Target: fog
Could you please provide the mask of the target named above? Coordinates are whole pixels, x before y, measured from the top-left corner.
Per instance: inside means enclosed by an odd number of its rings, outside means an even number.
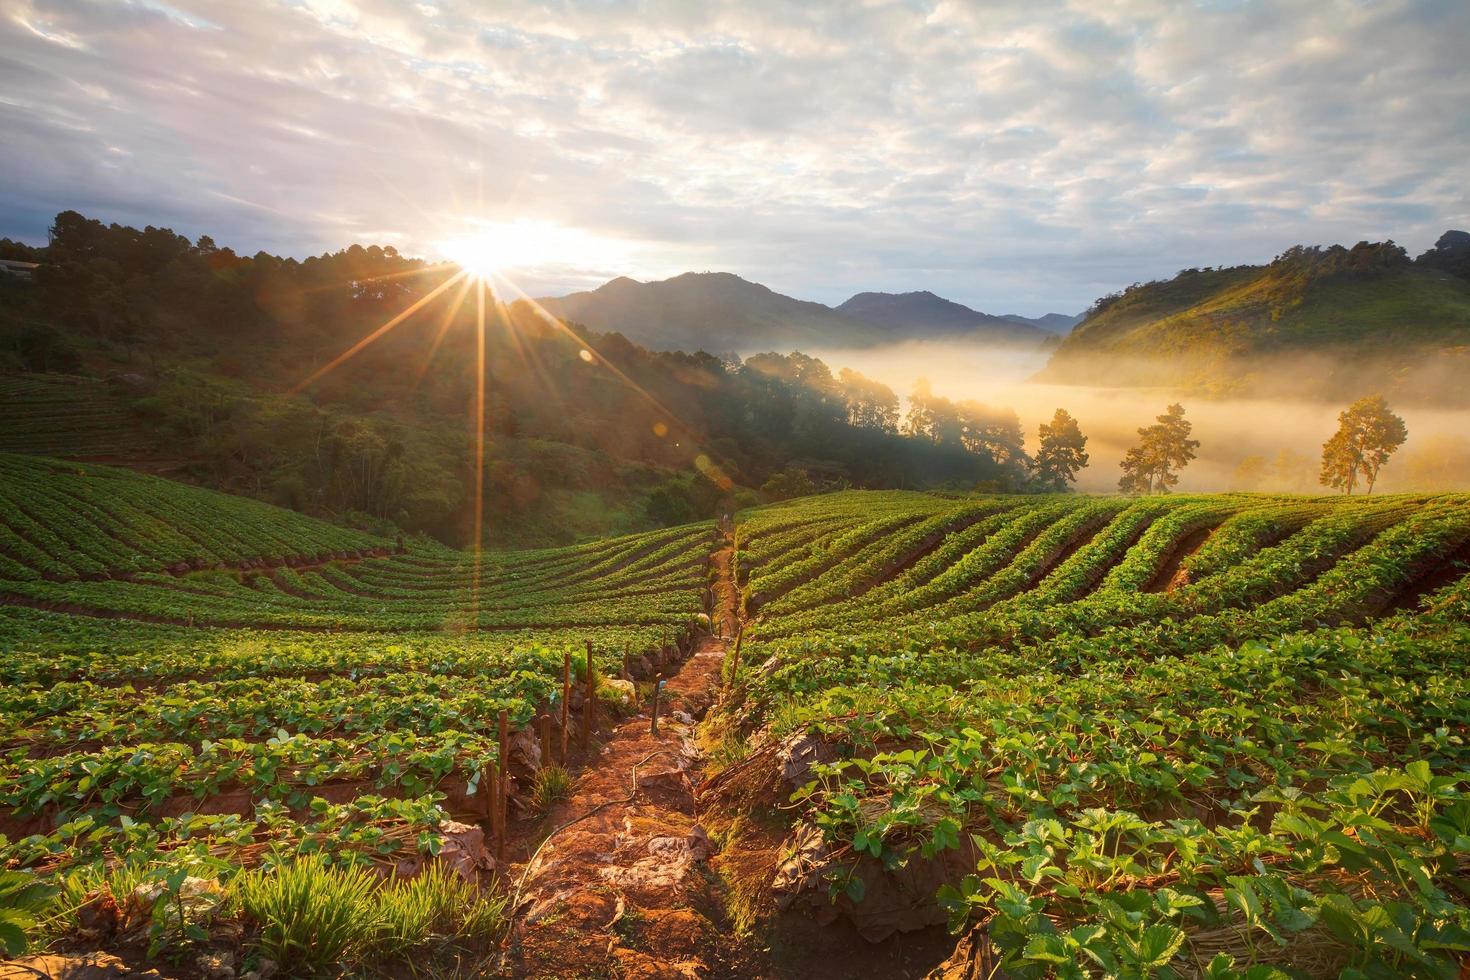
[[[1027,380],[1047,362],[1046,352],[1021,352],[964,342],[912,341],[883,348],[811,350],[835,371],[849,367],[890,386],[904,400],[918,378],[928,378],[936,394],[1013,409],[1021,420],[1028,452],[1036,449],[1038,426],[1060,406],[1076,417],[1089,440],[1090,465],[1077,476],[1079,490],[1116,491],[1120,460],[1137,439],[1137,428],[1152,423],[1171,401],[1181,401],[1201,443],[1197,459],[1183,471],[1178,491],[1264,490],[1309,493],[1333,492],[1316,482],[1322,444],[1337,428],[1337,414],[1362,392],[1346,393],[1341,401],[1246,398],[1211,398],[1163,388],[1118,388],[1033,383]],[[1382,471],[1377,489],[1386,492],[1470,489],[1470,407],[1432,407],[1398,404],[1390,396],[1390,404],[1406,421],[1409,438]]]

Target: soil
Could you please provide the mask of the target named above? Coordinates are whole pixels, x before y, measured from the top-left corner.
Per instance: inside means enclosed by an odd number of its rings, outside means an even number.
[[[513,883],[515,925],[506,950],[505,973],[517,977],[693,978],[761,975],[739,966],[741,955],[725,917],[725,885],[708,865],[716,849],[702,824],[695,793],[703,762],[694,742],[694,726],[716,698],[731,637],[711,634],[700,641],[693,655],[664,682],[657,732],[647,712],[619,725],[588,761],[568,798],[552,808],[540,825],[550,832],[523,863],[509,867],[507,881]],[[716,624],[736,623],[736,593],[731,576],[731,548],[726,539],[712,557],[718,575],[715,587]]]
[[[1188,584],[1188,577],[1182,566],[1185,561],[1201,549],[1218,525],[1207,525],[1192,530],[1175,544],[1168,553],[1159,570],[1142,591],[1146,593],[1155,593],[1171,591]]]

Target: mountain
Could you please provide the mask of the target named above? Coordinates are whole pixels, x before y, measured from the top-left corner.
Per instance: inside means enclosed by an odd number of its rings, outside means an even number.
[[[1049,333],[1057,335],[1064,335],[1071,331],[1084,318],[1085,314],[1068,315],[1055,313],[1050,313],[1036,318],[1031,318],[1014,314],[1001,315],[1003,319],[1026,325],[1034,326]]]
[[[554,315],[601,332],[618,332],[637,343],[654,349],[675,350],[735,351],[745,354],[774,349],[811,349],[878,345],[893,339],[883,326],[844,314],[822,304],[794,299],[729,273],[686,273],[667,280],[642,283],[622,276],[593,290],[537,301]]]
[[[1185,270],[1172,279],[1141,284],[1099,300],[1060,345],[1036,380],[1055,383],[1121,386],[1168,386],[1207,392],[1341,397],[1363,391],[1394,391],[1411,400],[1438,401],[1460,397],[1458,380],[1470,366],[1470,271],[1460,254],[1470,243],[1452,232],[1415,262],[1393,242],[1324,247],[1292,247],[1267,265]]]
[[[1031,319],[1015,315],[1003,317],[983,313],[925,291],[904,293],[863,292],[834,308],[815,302],[798,300],[729,273],[688,273],[663,281],[641,282],[623,276],[592,290],[537,301],[559,318],[602,332],[618,332],[635,342],[655,349],[754,352],[773,350],[869,347],[910,339],[965,338],[1033,348],[1070,329],[1077,318],[1057,314]]]
[[[983,313],[925,291],[901,293],[863,292],[850,298],[836,308],[838,312],[871,323],[886,326],[891,334],[907,339],[963,337],[1008,344],[1034,346],[1046,340],[1048,332],[1035,323]]]

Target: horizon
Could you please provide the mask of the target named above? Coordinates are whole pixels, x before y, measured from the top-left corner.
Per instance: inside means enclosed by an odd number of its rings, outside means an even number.
[[[833,305],[860,291],[928,291],[983,312],[1032,316],[1085,309],[1098,296],[1190,266],[1260,264],[1289,246],[1395,240],[1417,255],[1447,228],[1470,226],[1470,194],[1456,177],[1470,122],[1433,107],[1470,98],[1470,72],[1454,43],[1470,26],[1464,5],[1428,2],[1112,10],[879,6],[845,14],[796,8],[725,10],[546,9],[530,4],[488,13],[446,2],[401,9],[351,1],[233,8],[211,3],[138,0],[106,9],[24,0],[0,20],[10,92],[0,103],[0,163],[12,177],[0,191],[0,235],[37,243],[54,213],[71,207],[110,223],[169,226],[193,239],[205,233],[242,251],[303,256],[356,240],[438,259],[458,236],[510,239],[531,255],[516,277],[533,296],[574,293],[620,276],[651,282],[694,269],[723,269],[784,294]]]

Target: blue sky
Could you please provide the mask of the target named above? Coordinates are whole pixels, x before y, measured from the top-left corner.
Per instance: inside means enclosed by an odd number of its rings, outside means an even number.
[[[1448,227],[1470,228],[1470,4],[1456,0],[1177,3],[1164,0],[699,4],[691,1],[574,3],[348,0],[0,1],[0,235],[40,241],[54,213],[69,207],[108,221],[165,225],[237,248],[299,255],[372,241],[431,256],[470,233],[525,240],[520,278],[532,293],[568,292],[620,274],[653,279],[688,270],[726,269],[800,297],[836,303],[855,291],[929,289],[988,312],[1076,312],[1102,293],[1191,266],[1266,260],[1289,245],[1394,238],[1417,254]]]

